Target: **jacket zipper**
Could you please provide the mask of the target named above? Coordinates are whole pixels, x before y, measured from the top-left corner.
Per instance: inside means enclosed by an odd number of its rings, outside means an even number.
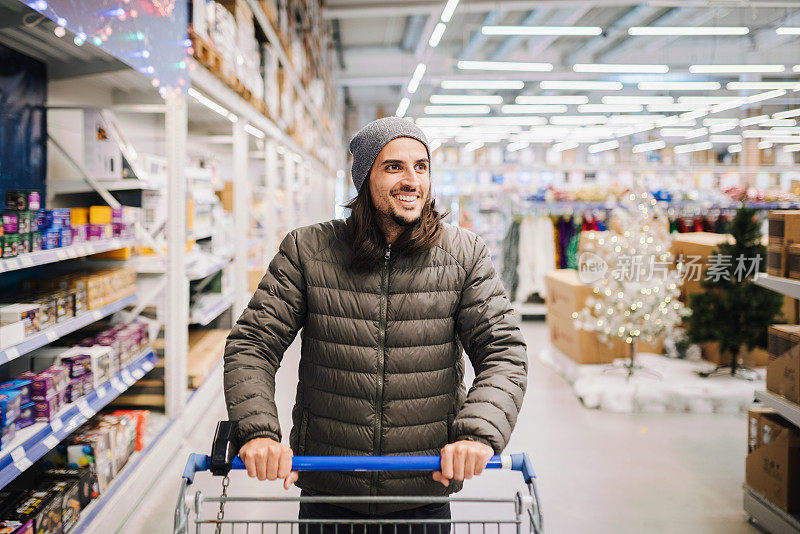
[[[388,275],[391,252],[391,244],[389,244],[384,257],[384,262],[381,279],[380,311],[379,326],[378,351],[377,374],[376,409],[376,413],[374,425],[373,449],[374,455],[381,456],[381,440],[382,410],[384,379],[385,340],[386,334],[388,310]],[[378,472],[372,472],[371,495],[377,495],[377,482]],[[369,513],[375,513],[372,509]],[[370,504],[370,509],[374,506]]]

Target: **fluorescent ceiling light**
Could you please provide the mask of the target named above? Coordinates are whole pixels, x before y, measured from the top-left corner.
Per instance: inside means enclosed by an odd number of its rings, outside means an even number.
[[[608,141],[591,145],[587,148],[588,152],[593,154],[602,152],[619,148],[619,142],[616,140]]]
[[[524,88],[524,82],[517,80],[443,80],[440,85],[444,89],[486,89],[484,90],[501,89],[517,90]]]
[[[431,35],[428,43],[430,47],[434,48],[438,45],[446,30],[446,24],[443,22],[439,22],[434,29]]]
[[[505,147],[508,152],[514,152],[520,150],[529,146],[531,142],[525,141],[518,141],[510,143]]]
[[[538,126],[547,124],[547,120],[543,117],[531,116],[499,116],[495,117],[422,117],[417,119],[416,122],[420,127],[437,127],[456,126],[460,127],[473,126],[503,125],[506,126]]]
[[[761,116],[756,116],[743,119],[740,120],[739,123],[740,126],[750,126],[754,125],[759,124],[768,120],[769,120],[769,115],[759,115]]]
[[[450,21],[459,2],[459,0],[448,0],[442,12],[440,20],[445,23]]]
[[[694,36],[717,35],[729,35],[736,36],[747,35],[750,29],[746,27],[690,27],[648,26],[646,27],[631,27],[628,31],[629,35],[636,36]]]
[[[713,142],[700,142],[700,143],[677,145],[673,148],[676,154],[693,152],[713,149]]]
[[[793,135],[800,135],[800,127],[773,127],[772,130],[777,132],[782,133]]]
[[[554,125],[579,125],[600,124],[604,124],[608,122],[607,117],[603,116],[565,116],[567,115],[561,116],[557,115],[550,118],[550,123]]]
[[[471,152],[476,150],[484,146],[484,142],[482,141],[474,141],[465,145],[465,147],[464,147],[467,152]]]
[[[731,130],[737,128],[739,125],[739,121],[734,119],[735,120],[728,120],[724,122],[713,124],[709,126],[709,131],[712,133],[717,133]]]
[[[595,26],[483,26],[481,32],[485,35],[510,35],[531,36],[535,35],[544,36],[563,36],[567,35],[576,36],[596,36],[602,34],[602,28]]]
[[[251,135],[260,139],[264,139],[265,138],[265,134],[262,130],[258,129],[253,126],[249,124],[246,124],[244,128],[245,131]]]
[[[642,82],[638,83],[638,89],[641,90],[668,91],[698,91],[719,90],[722,85],[718,82],[691,82],[669,81],[653,81],[649,82]]]
[[[522,95],[516,97],[515,102],[517,104],[542,104],[546,105],[550,104],[557,105],[575,105],[586,104],[589,100],[587,96],[577,95]]]
[[[772,117],[775,119],[782,119],[800,116],[800,108],[796,108],[798,109],[789,110],[773,114]]]
[[[775,98],[782,96],[786,94],[786,90],[782,89],[778,89],[776,90],[768,91],[761,93],[756,94],[751,96],[746,99],[748,103],[753,103]]]
[[[773,119],[762,122],[762,126],[766,126],[776,128],[780,128],[791,127],[796,126],[796,121],[793,119]]]
[[[728,152],[733,154],[734,153],[738,153],[742,151],[742,145],[740,144],[733,144],[735,145],[730,145],[728,148]]]
[[[594,63],[592,64],[577,64],[573,65],[574,72],[591,73],[650,73],[663,74],[669,72],[669,66],[661,64],[610,64]]]
[[[643,111],[643,106],[640,104],[586,104],[578,106],[578,113],[638,113]]]
[[[773,148],[773,143],[769,141],[762,141],[758,143],[757,147],[762,150],[769,149]]]
[[[709,135],[709,142],[717,144],[738,143],[742,143],[742,137],[739,135]]]
[[[692,129],[686,128],[663,128],[659,130],[659,134],[663,137],[676,137],[685,138],[688,133],[692,131]]]
[[[776,34],[781,35],[800,35],[800,27],[777,27],[776,30]]]
[[[789,152],[796,152],[800,151],[800,144],[793,144],[791,145],[787,145],[783,147],[783,151],[788,153]]]
[[[469,114],[486,114],[490,113],[491,109],[488,105],[430,105],[424,107],[424,113],[428,115],[437,114],[446,115]]]
[[[707,128],[703,127],[702,128],[694,129],[689,131],[685,136],[686,139],[691,139],[707,135],[709,133]]]
[[[435,94],[430,96],[430,102],[433,104],[460,104],[458,105],[471,104],[498,105],[503,103],[503,97],[499,95],[455,95]]]
[[[407,97],[403,97],[397,107],[395,115],[398,117],[404,117],[407,111],[410,104],[410,99]]]
[[[238,117],[226,108],[218,104],[193,88],[189,88],[187,93],[195,99],[195,100],[209,109],[233,122],[237,122]]]
[[[568,150],[574,149],[578,147],[578,143],[572,142],[566,142],[562,143],[557,143],[552,146],[553,151],[562,152]]]
[[[553,105],[531,104],[527,105],[515,104],[505,105],[502,108],[502,113],[512,114],[513,113],[540,113],[545,114],[564,113],[568,111],[568,105]]]
[[[666,143],[662,140],[656,141],[634,145],[632,149],[632,153],[641,153],[658,150],[662,149],[666,147]]]
[[[746,98],[736,98],[723,103],[713,105],[709,110],[712,113],[717,113],[728,110],[737,108],[747,103],[748,99]]]
[[[422,63],[419,63],[416,68],[408,85],[407,90],[409,93],[413,94],[417,91],[420,82],[426,70],[426,64]]]
[[[743,137],[748,138],[771,138],[786,137],[786,133],[779,130],[781,129],[774,130],[754,129],[752,130],[744,130],[742,133]]]
[[[713,73],[728,73],[732,74],[747,73],[780,73],[785,71],[785,66],[776,64],[762,64],[758,65],[755,64],[751,65],[691,65],[688,72],[697,74],[704,73],[704,74]]]
[[[681,96],[676,100],[680,103],[703,105],[713,105],[727,102],[738,99],[740,97],[728,97],[706,96]]]
[[[609,118],[609,122],[613,124],[631,124],[655,122],[665,119],[666,115],[656,115],[645,114],[641,115],[613,115]]]
[[[605,104],[630,104],[653,105],[661,105],[674,103],[674,98],[670,96],[644,96],[622,95],[611,95],[602,97],[601,101]]]
[[[623,87],[622,83],[617,81],[569,81],[549,80],[540,82],[540,88],[544,90],[621,90]]]
[[[655,113],[675,113],[693,111],[703,107],[696,104],[691,104],[676,103],[672,104],[651,104],[647,106],[647,111]]]
[[[521,62],[491,61],[459,61],[456,66],[462,70],[486,70],[509,71],[549,72],[553,70],[553,65],[549,63]]]
[[[708,111],[705,109],[700,109],[688,112],[680,114],[679,118],[683,120],[687,120],[700,118],[708,115]]]
[[[728,90],[762,90],[785,89],[792,89],[800,84],[800,81],[783,82],[783,81],[762,81],[758,82],[730,82],[725,85]]]

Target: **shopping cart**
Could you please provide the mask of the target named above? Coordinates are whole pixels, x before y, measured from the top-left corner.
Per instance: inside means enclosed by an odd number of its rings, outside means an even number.
[[[515,496],[506,498],[486,497],[326,496],[272,497],[227,497],[228,474],[231,469],[245,469],[244,464],[236,454],[238,450],[232,437],[235,433],[235,427],[224,421],[218,427],[210,456],[194,453],[190,454],[185,468],[175,513],[174,534],[189,534],[191,526],[191,516],[194,516],[194,529],[197,534],[207,532],[289,534],[311,534],[323,531],[319,525],[333,526],[336,534],[365,534],[374,532],[392,534],[416,532],[413,525],[422,525],[424,534],[541,534],[543,530],[542,514],[532,464],[527,454],[493,455],[486,468],[520,471],[529,491],[518,491]],[[479,515],[479,519],[373,519],[367,520],[313,519],[233,519],[225,517],[225,503],[250,503],[253,510],[263,509],[266,503],[327,503],[342,506],[348,504],[410,504],[416,506],[446,503],[471,503],[470,515]],[[435,471],[440,469],[440,456],[294,456],[291,469],[297,471]],[[218,497],[206,497],[199,491],[191,494],[190,489],[195,473],[208,470],[214,475],[223,477],[222,494]],[[497,505],[513,505],[514,517],[488,517],[474,508],[492,505],[495,514]],[[209,513],[204,504],[211,504],[217,514]]]

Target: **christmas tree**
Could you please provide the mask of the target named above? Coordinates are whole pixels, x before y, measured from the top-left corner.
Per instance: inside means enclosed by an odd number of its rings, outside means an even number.
[[[637,367],[635,363],[635,347],[638,340],[656,343],[661,337],[674,335],[685,317],[690,313],[678,299],[680,292],[680,275],[672,268],[672,259],[669,252],[671,239],[667,219],[652,196],[647,193],[628,193],[612,212],[610,232],[589,243],[581,255],[579,269],[582,279],[593,286],[593,295],[587,300],[586,307],[573,315],[577,328],[597,332],[600,340],[610,345],[617,337],[628,344],[631,358],[627,365],[629,378]]]
[[[730,355],[730,364],[720,366],[717,370],[730,369],[731,375],[737,375],[737,370],[740,350],[744,347],[751,350],[757,347],[766,348],[767,330],[782,309],[783,296],[753,283],[759,272],[765,272],[766,248],[760,243],[761,233],[755,210],[742,207],[737,212],[731,224],[731,233],[735,243],[719,245],[709,258],[708,270],[701,285],[705,291],[691,296],[690,306],[693,312],[689,322],[689,337],[696,343],[712,341],[719,341],[721,353]],[[707,376],[714,373],[703,373]]]

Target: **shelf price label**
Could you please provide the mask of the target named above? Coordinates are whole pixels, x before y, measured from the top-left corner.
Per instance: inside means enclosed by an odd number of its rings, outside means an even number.
[[[14,462],[14,466],[21,472],[26,470],[34,464],[25,456],[19,460]]]
[[[48,449],[52,449],[56,447],[58,445],[59,441],[57,437],[51,434],[42,440],[42,442]]]
[[[16,347],[12,347],[7,349],[6,349],[5,353],[8,361],[16,358],[19,356],[19,352],[17,348]]]
[[[121,374],[122,381],[127,385],[129,386],[133,384],[134,380],[130,373],[126,368]]]
[[[83,398],[78,401],[78,408],[81,414],[88,419],[92,417],[95,413],[88,404],[87,399]]]
[[[107,392],[105,387],[102,387],[96,391],[97,398],[100,399],[101,399],[105,397]]]
[[[141,370],[143,369],[135,369],[132,373],[133,377],[137,380],[141,379],[144,375],[144,372]]]
[[[32,259],[26,255],[20,257],[19,260],[21,263],[23,267],[30,267],[34,265],[34,263]]]
[[[58,419],[54,419],[50,422],[50,426],[51,428],[53,433],[57,433],[58,432],[63,428],[63,424],[62,420],[57,418]]]
[[[25,451],[23,446],[18,446],[18,447],[12,450],[11,452],[11,456],[12,460],[15,464],[23,458],[25,457]]]
[[[59,337],[55,330],[53,329],[48,329],[45,333],[45,335],[48,341],[52,343],[53,342],[59,338]]]
[[[67,252],[63,250],[56,250],[56,255],[57,259],[61,261],[65,260],[69,257]]]
[[[125,392],[126,388],[117,377],[113,377],[111,383],[112,387],[118,392],[120,393]]]

